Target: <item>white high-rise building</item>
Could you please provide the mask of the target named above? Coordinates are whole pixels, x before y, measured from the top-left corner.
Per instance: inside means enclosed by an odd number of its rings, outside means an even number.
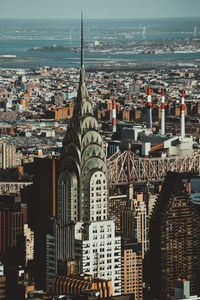
[[[121,236],[115,237],[115,225],[113,220],[101,220],[103,221],[90,222],[86,223],[78,222],[75,227],[75,256],[79,258],[81,263],[81,272],[84,274],[92,274],[97,277],[106,279],[112,281],[114,295],[121,295]]]

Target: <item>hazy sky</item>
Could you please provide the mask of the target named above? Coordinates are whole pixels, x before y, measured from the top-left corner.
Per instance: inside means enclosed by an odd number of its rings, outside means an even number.
[[[86,18],[125,18],[170,17],[200,17],[200,0],[0,0],[0,18],[79,18],[81,9],[83,9],[85,19]]]

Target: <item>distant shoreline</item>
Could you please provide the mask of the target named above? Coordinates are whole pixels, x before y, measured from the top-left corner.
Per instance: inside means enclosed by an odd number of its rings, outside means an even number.
[[[7,63],[5,62],[14,63],[22,63],[31,62],[36,60],[36,58],[32,58],[28,57],[30,58],[16,57],[1,57],[0,55],[0,63]]]
[[[86,20],[97,21],[113,20],[122,21],[126,20],[124,21],[130,20],[130,21],[134,20],[138,21],[149,20],[177,20],[177,19],[181,20],[194,19],[198,19],[199,21],[200,16],[193,16],[185,17],[175,16],[173,17],[169,16],[167,17],[151,17],[147,18],[135,17],[129,18],[131,17],[125,18],[116,18],[118,17],[112,18],[95,18],[87,17]],[[80,18],[63,18],[65,17],[57,18],[23,18],[21,17],[17,18],[1,17],[2,20],[6,20],[21,21],[19,20],[28,21],[59,21],[76,21],[80,23]]]

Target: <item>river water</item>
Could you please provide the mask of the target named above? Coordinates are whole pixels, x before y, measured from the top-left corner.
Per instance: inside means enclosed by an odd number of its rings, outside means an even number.
[[[191,187],[193,192],[195,192],[200,193],[200,178],[194,178],[196,179],[192,179],[191,182]]]
[[[80,20],[4,20],[0,19],[0,55],[15,55],[19,58],[25,58],[30,64],[44,66],[44,65],[70,67],[79,67],[80,61],[80,53],[66,52],[41,52],[27,51],[31,48],[57,45],[66,46],[76,46],[80,45]],[[200,20],[195,18],[188,19],[157,19],[145,20],[141,19],[135,20],[85,20],[85,39],[86,43],[92,43],[96,41],[123,41],[126,37],[126,40],[156,39],[187,38],[193,37],[194,26],[197,26],[197,36],[200,36],[198,29],[200,26]],[[177,60],[192,59],[190,60],[200,59],[200,53],[189,53],[167,54],[154,55],[136,54],[129,53],[125,54],[93,53],[85,53],[86,65],[96,64],[109,60],[116,62],[123,60],[136,61],[158,60],[179,59]],[[23,67],[23,62],[16,63],[16,65]],[[9,67],[10,62],[6,62],[4,65]],[[145,29],[145,37],[142,35]]]

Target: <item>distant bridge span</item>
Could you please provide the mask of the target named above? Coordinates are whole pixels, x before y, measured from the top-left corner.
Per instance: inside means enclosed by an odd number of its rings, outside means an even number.
[[[140,183],[147,181],[162,181],[168,171],[184,173],[188,173],[193,172],[199,176],[200,176],[200,150],[194,150],[192,154],[183,157],[179,156],[174,156],[162,158],[142,158],[138,156],[129,150],[127,150],[124,152],[119,151],[107,159],[107,163],[109,170],[110,185],[124,185],[136,182]]]

